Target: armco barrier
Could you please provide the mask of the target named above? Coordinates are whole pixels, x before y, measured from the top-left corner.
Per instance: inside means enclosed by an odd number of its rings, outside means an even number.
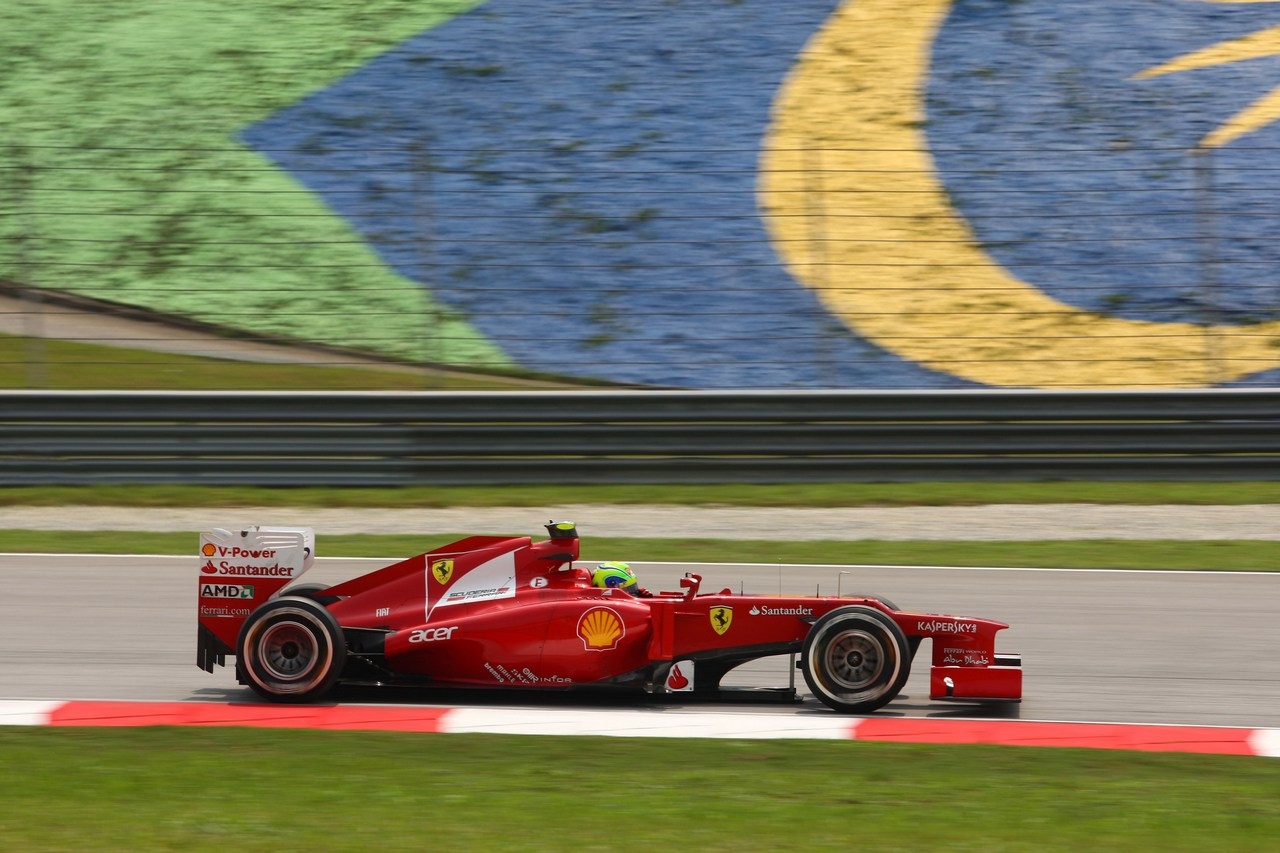
[[[1099,479],[1280,479],[1280,388],[1200,391],[713,392],[672,391],[486,392],[0,392],[0,484],[175,483],[270,485],[360,485],[571,483],[652,483]]]

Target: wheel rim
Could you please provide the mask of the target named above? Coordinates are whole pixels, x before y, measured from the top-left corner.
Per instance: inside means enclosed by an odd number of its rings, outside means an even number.
[[[824,652],[824,668],[829,675],[834,688],[845,691],[856,692],[864,690],[875,684],[885,670],[888,656],[881,640],[866,631],[849,629],[833,638]]]
[[[295,681],[305,678],[316,666],[320,656],[316,638],[306,627],[296,622],[287,621],[274,624],[264,632],[259,643],[260,657],[263,668],[270,677],[282,681]]]

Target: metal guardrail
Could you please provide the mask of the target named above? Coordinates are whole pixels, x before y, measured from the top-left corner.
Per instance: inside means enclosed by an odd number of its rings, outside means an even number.
[[[0,485],[111,483],[189,483],[287,486],[332,485],[769,482],[1098,479],[1280,479],[1280,388],[1200,391],[720,392],[664,391],[484,392],[0,392]]]

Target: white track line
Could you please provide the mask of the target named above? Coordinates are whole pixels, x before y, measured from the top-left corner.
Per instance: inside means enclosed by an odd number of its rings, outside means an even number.
[[[734,562],[724,563],[669,561],[652,561],[627,559],[626,562],[640,566],[687,567],[739,567],[781,569],[885,569],[896,570],[1057,573],[1092,573],[1113,574],[1237,576],[1280,576],[1280,572],[1262,569],[1255,571],[1223,570],[1133,569],[1103,568],[955,566],[888,564],[828,564],[750,563]],[[53,553],[45,552],[0,552],[0,557],[31,557],[127,559],[198,559],[193,555]],[[368,562],[386,565],[401,561],[404,557],[331,557],[317,556],[316,562]],[[581,564],[592,560],[579,560]]]

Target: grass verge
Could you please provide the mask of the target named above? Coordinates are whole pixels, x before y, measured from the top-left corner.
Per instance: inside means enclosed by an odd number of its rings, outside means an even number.
[[[0,848],[11,850],[143,851],[422,850],[425,838],[442,850],[846,850],[855,836],[858,849],[1131,850],[1159,843],[1162,850],[1268,850],[1280,834],[1280,764],[1254,758],[1030,748],[787,741],[615,739],[250,730],[246,729],[0,729],[0,763],[13,770],[0,776]],[[602,808],[582,791],[605,780],[612,791],[625,793],[626,809]]]
[[[638,562],[734,562],[796,564],[822,564],[935,565],[1245,571],[1277,571],[1276,542],[1248,540],[1187,541],[1181,540],[1078,540],[1007,542],[936,541],[907,542],[874,540],[808,542],[751,540],[596,538],[584,539],[582,560],[623,559]],[[157,533],[105,531],[48,531],[0,530],[0,553],[195,554],[197,532]],[[464,533],[440,533],[431,535],[343,535],[322,537],[316,546],[319,556],[403,558],[461,539]]]
[[[386,488],[286,488],[160,485],[28,486],[0,487],[0,505],[57,505],[230,507],[235,506],[412,508],[417,507],[483,506],[544,507],[571,504],[655,504],[784,507],[923,506],[1004,504],[1081,503],[1128,505],[1231,505],[1280,503],[1280,482],[1065,482],[999,483],[981,482],[922,482],[896,484],[874,483],[525,486],[433,486]]]

